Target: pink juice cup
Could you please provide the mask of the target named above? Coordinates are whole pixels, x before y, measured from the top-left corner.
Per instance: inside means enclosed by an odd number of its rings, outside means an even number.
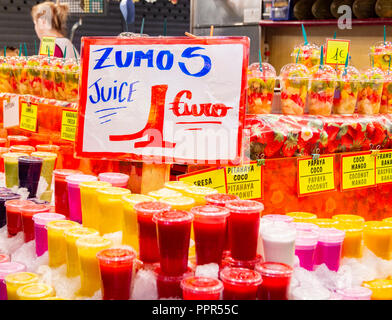
[[[229,228],[231,255],[233,259],[246,261],[255,259],[257,254],[257,247],[261,212],[263,211],[264,207],[262,203],[250,200],[233,200],[235,201],[230,201],[226,204],[226,208],[230,211]]]
[[[35,214],[32,218],[34,222],[34,229],[36,249],[36,253],[38,257],[44,254],[48,249],[48,241],[46,225],[48,222],[56,220],[65,220],[66,217],[64,215],[56,213],[45,212],[41,213]]]
[[[76,174],[74,175],[70,175],[65,178],[65,180],[67,183],[68,194],[69,214],[69,219],[78,223],[82,223],[81,199],[80,192],[79,184],[82,182],[93,181],[98,181],[96,176],[80,174]]]
[[[98,176],[99,181],[103,181],[111,183],[113,187],[119,187],[126,188],[128,184],[129,177],[130,176],[125,174],[114,172],[107,172],[103,173],[100,173]]]
[[[26,270],[26,266],[24,264],[16,262],[5,262],[0,264],[0,300],[8,300],[7,295],[6,285],[4,279],[8,274],[10,274],[19,272],[23,272]]]
[[[153,220],[157,225],[157,235],[159,247],[161,271],[165,274],[171,276],[176,276],[185,273],[187,269],[191,227],[193,219],[193,214],[182,210],[168,210],[170,211],[165,211],[154,214]]]
[[[318,243],[316,248],[315,257],[315,265],[320,265],[325,263],[328,268],[333,271],[338,271],[340,264],[341,254],[342,250],[342,246],[345,235],[344,231],[333,228],[321,228],[319,232],[319,236]]]
[[[255,270],[260,274],[262,278],[262,282],[259,289],[258,296],[259,300],[288,300],[288,294],[290,282],[293,270],[289,265],[281,263],[271,262],[265,262],[261,264],[256,266]]]
[[[223,283],[224,287],[223,296],[223,300],[256,300],[257,296],[258,289],[262,281],[262,279],[259,273],[255,271],[244,268],[232,268],[228,267],[223,269],[220,273],[220,278]]]
[[[297,230],[297,233],[295,243],[295,254],[299,259],[300,267],[307,269],[305,270],[313,271],[314,263],[314,256],[318,241],[319,236],[319,232],[308,230],[310,231],[301,230]]]
[[[196,255],[196,260],[198,265],[202,265],[212,263],[220,264],[222,260],[222,255],[224,250],[226,239],[226,231],[227,219],[230,214],[228,209],[212,205],[208,205],[204,206],[198,206],[191,209],[190,211],[194,216],[193,226],[194,228]]]
[[[355,287],[337,290],[336,292],[342,299],[343,300],[371,300],[372,293],[371,289],[364,287],[359,286]]]
[[[303,222],[295,222],[293,223],[297,231],[313,231],[318,232],[320,229],[320,227],[315,224],[311,223]]]
[[[181,286],[183,293],[183,300],[220,300],[221,295],[223,291],[223,283],[219,280],[214,278],[206,277],[189,277],[181,281]]]

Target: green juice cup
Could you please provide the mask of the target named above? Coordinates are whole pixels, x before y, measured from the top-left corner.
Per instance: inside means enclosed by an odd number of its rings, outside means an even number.
[[[19,186],[18,162],[18,158],[22,156],[28,156],[28,154],[24,153],[19,153],[15,152],[13,153],[7,152],[9,153],[4,153],[2,156],[4,160],[5,177],[6,187],[11,189],[14,185]]]
[[[43,160],[41,172],[41,176],[45,179],[48,185],[48,186],[45,192],[41,195],[40,199],[43,200],[51,202],[52,194],[51,186],[52,182],[53,170],[54,170],[57,157],[57,153],[47,152],[42,152],[38,151],[32,153],[31,156],[36,157],[42,158]]]

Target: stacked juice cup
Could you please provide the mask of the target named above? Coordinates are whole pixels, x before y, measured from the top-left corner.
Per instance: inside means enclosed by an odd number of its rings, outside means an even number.
[[[262,63],[262,68],[260,69],[260,63],[255,63],[248,67],[248,108],[247,113],[252,114],[270,114],[272,110],[272,104],[274,95],[274,91],[276,79],[276,72],[272,65],[268,63]]]
[[[24,200],[16,199],[14,200],[9,200],[5,202],[6,211],[8,236],[10,237],[14,236],[19,232],[23,230],[22,222],[21,209],[23,206],[35,204],[33,202],[29,200]]]
[[[36,283],[40,280],[37,274],[30,272],[17,272],[7,275],[4,279],[6,284],[8,300],[18,300],[17,290],[21,287],[29,284]]]
[[[218,193],[219,192],[215,189],[208,187],[203,187],[197,186],[193,185],[195,186],[191,186],[184,189],[185,195],[185,196],[193,198],[195,201],[195,206],[199,206],[207,204],[206,203],[205,196]]]
[[[22,198],[21,197],[19,194],[13,193],[9,191],[4,191],[0,193],[0,228],[4,227],[6,225],[7,221],[6,208],[5,203],[10,200],[14,200]]]
[[[7,290],[5,281],[5,277],[8,275],[20,272],[24,272],[26,270],[26,266],[24,264],[16,262],[4,262],[0,263],[0,300],[6,300],[8,299],[7,294]]]
[[[373,68],[367,70],[361,74],[359,90],[358,96],[357,109],[358,113],[363,114],[369,115],[378,114],[380,110],[384,79],[384,74],[382,70],[377,68]]]
[[[46,298],[55,296],[55,292],[53,288],[49,285],[42,283],[31,283],[18,288],[17,291],[18,300],[40,300]]]
[[[309,271],[313,271],[314,265],[314,258],[317,245],[318,244],[319,234],[317,231],[311,230],[298,230],[297,228],[297,232],[295,242],[295,254],[299,259],[300,268],[301,267]]]
[[[181,287],[183,291],[183,300],[220,300],[221,295],[223,291],[223,283],[219,280],[214,278],[206,277],[189,277],[181,280]]]
[[[392,75],[389,71],[385,73],[384,80],[382,95],[380,107],[380,113],[385,114],[392,113]]]
[[[315,265],[325,264],[330,270],[334,271],[338,271],[340,266],[340,262],[342,250],[342,247],[345,235],[345,231],[334,228],[320,228],[319,232],[319,236],[316,250],[316,254]]]
[[[338,68],[337,73],[337,82],[333,102],[333,113],[338,114],[353,114],[355,111],[357,100],[359,88],[359,82],[360,74],[358,70],[351,66],[346,67],[348,68]]]
[[[308,44],[301,44],[295,47],[291,55],[293,63],[297,63],[305,65],[307,68],[311,68],[315,66],[320,64],[320,60],[321,50],[320,46],[316,44],[306,43]]]
[[[256,300],[260,284],[262,283],[262,278],[259,272],[245,268],[234,268],[228,267],[223,269],[220,273],[220,278],[223,283],[224,287],[223,294],[223,300]]]
[[[283,263],[271,262],[265,262],[261,264],[256,266],[255,270],[262,276],[262,280],[258,294],[259,300],[288,300],[288,294],[290,282],[293,270],[290,266]]]
[[[384,221],[366,221],[364,227],[364,245],[370,250],[377,256],[383,259],[388,260],[392,259],[392,224]]]
[[[386,71],[390,68],[390,64],[392,57],[392,42],[386,41],[381,41],[370,47],[370,57],[371,63],[375,68],[379,68],[384,71]]]

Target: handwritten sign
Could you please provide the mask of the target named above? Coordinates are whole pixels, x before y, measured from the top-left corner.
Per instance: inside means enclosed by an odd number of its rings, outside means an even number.
[[[246,70],[248,63],[249,39],[245,37],[233,37],[214,39],[198,39],[178,38],[166,39],[150,37],[135,39],[103,38],[82,38],[83,66],[80,93],[80,104],[76,150],[77,156],[116,158],[123,156],[136,160],[142,160],[146,157],[152,158],[157,162],[195,163],[204,164],[236,163],[240,160],[242,134],[245,111],[245,98]]]
[[[40,50],[40,55],[48,55],[48,50],[50,55],[50,56],[54,56],[55,46],[56,37],[43,37],[41,41]]]
[[[392,150],[388,150],[384,151],[380,151],[378,155],[377,154],[376,165],[376,183],[378,184],[391,183],[392,181]]]
[[[178,180],[181,181],[189,182],[195,185],[200,186],[210,187],[216,189],[220,193],[227,193],[226,183],[225,168],[221,168],[219,169],[211,169],[199,171],[179,176]]]
[[[371,187],[376,185],[376,157],[368,153],[361,153],[353,155],[342,155],[341,160],[341,191],[360,188],[367,187]]]
[[[350,40],[334,39],[327,39],[326,50],[326,64],[337,65],[335,64],[341,65],[345,65],[347,57],[349,53],[350,45]]]
[[[35,132],[37,131],[37,121],[38,109],[38,105],[34,104],[27,104],[26,102],[22,102],[21,105],[21,109],[20,126],[19,124],[20,129],[23,129],[28,131]]]
[[[16,95],[10,97],[3,100],[3,124],[4,128],[7,128],[20,125],[19,124],[19,97],[20,96]]]
[[[62,139],[70,141],[75,141],[76,132],[77,124],[77,119],[78,115],[76,111],[64,110],[62,112],[61,139]]]
[[[258,163],[252,163],[247,165],[226,167],[227,189],[228,189],[227,193],[235,195],[244,200],[255,199],[263,199],[263,167],[256,164]]]
[[[302,159],[298,159],[297,171],[298,181],[298,195],[300,196],[334,190],[335,188],[334,165],[334,156],[321,156],[318,160],[314,160],[311,158]]]

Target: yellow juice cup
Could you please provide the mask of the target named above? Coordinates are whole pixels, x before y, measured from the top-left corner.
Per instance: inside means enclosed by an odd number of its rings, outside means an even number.
[[[18,300],[17,290],[21,287],[28,284],[36,283],[40,280],[37,274],[29,272],[18,272],[11,274],[7,275],[4,279],[6,285],[7,291],[8,300]]]
[[[99,227],[98,229],[101,235],[115,232],[122,231],[123,217],[123,210],[122,197],[125,195],[131,194],[131,191],[125,188],[113,187],[108,187],[110,188],[97,189],[98,201],[98,205],[100,214],[99,223]]]
[[[42,283],[31,283],[18,288],[17,291],[17,295],[20,301],[21,300],[40,300],[46,298],[53,297],[55,294],[54,288],[49,285]]]
[[[392,223],[392,217],[389,217],[382,220],[383,221],[388,223]]]
[[[54,220],[56,221],[51,221],[47,223],[48,248],[49,262],[49,267],[58,267],[66,263],[66,243],[65,239],[64,232],[68,229],[76,227],[82,227],[79,223],[73,221],[65,220]]]
[[[185,189],[193,185],[192,183],[183,181],[169,181],[164,184],[164,187],[181,193],[184,195],[185,195]]]
[[[101,188],[105,188],[113,186],[109,182],[101,181],[89,181],[87,182],[82,182],[79,184],[80,190],[81,199],[82,219],[82,223],[84,227],[88,227],[93,228],[99,230],[99,206],[98,208],[97,190]]]
[[[185,193],[185,196],[193,198],[195,201],[195,206],[199,206],[206,205],[205,195],[206,197],[206,195],[218,193],[219,192],[215,189],[207,187],[201,187],[193,185],[184,189]]]
[[[157,190],[148,192],[148,196],[150,196],[158,200],[163,197],[179,197],[183,195],[181,192],[176,191],[172,189],[166,188],[162,188]]]
[[[332,220],[336,220],[342,223],[357,224],[362,225],[365,223],[365,219],[361,216],[357,215],[341,214],[337,215],[332,216]]]
[[[367,221],[364,226],[364,245],[370,250],[377,256],[383,259],[388,260],[392,259],[392,224],[382,221]]]
[[[95,292],[101,288],[101,282],[99,266],[98,260],[96,256],[98,252],[111,246],[112,242],[109,240],[99,236],[88,236],[80,238],[76,241],[76,244],[78,251],[81,281],[81,288],[79,292],[80,296],[92,296]]]
[[[312,213],[304,212],[291,212],[286,214],[286,215],[294,218],[293,222],[301,222],[310,223],[314,222],[311,220],[317,219],[317,215]]]
[[[159,201],[170,205],[172,209],[182,210],[186,211],[190,211],[190,209],[194,207],[196,202],[193,198],[185,196],[181,196],[179,197],[162,197]]]
[[[315,224],[321,228],[337,228],[339,225],[340,224],[338,220],[331,219],[325,218],[319,218],[315,219],[312,219],[310,222],[314,224]]]
[[[372,292],[371,300],[392,300],[392,280],[388,279],[377,279],[370,281],[366,281],[362,283],[362,286],[370,289]]]
[[[141,202],[150,201],[155,201],[156,199],[152,197],[146,195],[138,194],[130,194],[122,197],[123,209],[123,215],[124,213],[123,222],[123,234],[122,243],[130,246],[139,253],[139,245],[138,228],[137,215],[134,209],[134,205]]]
[[[71,228],[65,231],[64,235],[66,243],[66,253],[67,275],[69,277],[74,277],[79,275],[80,273],[79,261],[78,254],[78,250],[76,246],[76,242],[79,238],[92,235],[98,236],[99,232],[95,229],[83,227],[74,227],[76,228]]]

